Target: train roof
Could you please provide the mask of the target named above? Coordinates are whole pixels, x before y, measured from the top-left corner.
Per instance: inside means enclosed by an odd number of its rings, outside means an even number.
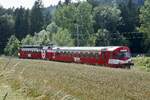
[[[54,47],[53,50],[60,50],[73,51],[113,51],[117,49],[117,48],[124,47],[122,46],[108,46],[104,47]]]
[[[38,45],[24,45],[20,47],[23,48],[39,48],[43,46]]]

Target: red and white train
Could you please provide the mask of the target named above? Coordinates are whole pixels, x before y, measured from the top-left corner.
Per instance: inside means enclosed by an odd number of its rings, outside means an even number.
[[[124,46],[117,46],[99,47],[58,47],[40,46],[22,46],[19,50],[18,57],[24,59],[30,58],[28,59],[46,59],[52,61],[70,62],[87,64],[98,65],[106,66],[116,68],[130,68],[131,65],[133,65],[131,58],[131,55],[130,50],[128,47]]]

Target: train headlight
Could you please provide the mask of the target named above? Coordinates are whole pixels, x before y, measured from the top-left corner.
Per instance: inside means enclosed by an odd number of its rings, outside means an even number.
[[[20,56],[20,53],[18,53],[18,56]]]

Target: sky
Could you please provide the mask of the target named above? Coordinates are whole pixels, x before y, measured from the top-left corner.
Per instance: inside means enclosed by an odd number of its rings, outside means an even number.
[[[31,8],[36,0],[0,0],[0,5],[1,5],[5,8],[10,8],[15,7],[16,8],[22,6],[26,8]],[[58,3],[60,0],[46,0],[42,0],[45,8],[46,7],[47,7],[51,5],[55,5],[58,4]],[[74,1],[79,1],[77,0],[71,0]],[[63,1],[65,0],[62,0],[60,1]]]

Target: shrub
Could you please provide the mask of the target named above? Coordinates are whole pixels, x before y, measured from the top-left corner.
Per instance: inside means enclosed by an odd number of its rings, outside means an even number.
[[[9,40],[4,50],[5,54],[5,55],[12,56],[17,56],[18,50],[20,46],[20,41],[14,36],[16,35],[12,35],[9,39]]]

